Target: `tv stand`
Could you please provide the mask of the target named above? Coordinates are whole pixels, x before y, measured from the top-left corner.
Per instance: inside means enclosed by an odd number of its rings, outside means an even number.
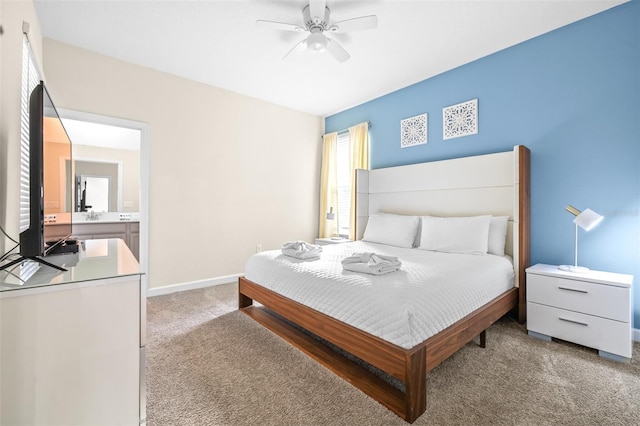
[[[137,426],[146,424],[146,383],[145,379],[146,329],[146,288],[142,282],[139,264],[121,239],[86,240],[85,249],[81,247],[77,256],[53,256],[44,259],[66,267],[68,272],[53,273],[54,269],[40,268],[22,285],[15,285],[16,280],[7,270],[0,272],[0,345],[2,349],[0,360],[0,425],[120,425]]]
[[[12,261],[6,264],[0,266],[0,271],[1,271],[26,260],[31,260],[39,263],[56,269],[64,272],[68,271],[65,268],[55,265],[40,258],[35,256],[20,256],[19,258]]]

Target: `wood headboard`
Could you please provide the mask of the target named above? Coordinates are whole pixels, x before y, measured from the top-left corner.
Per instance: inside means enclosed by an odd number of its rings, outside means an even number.
[[[369,215],[379,212],[414,215],[453,216],[464,216],[489,214],[497,216],[509,216],[506,252],[513,257],[515,273],[515,286],[524,287],[525,269],[530,264],[529,245],[529,226],[530,184],[529,180],[530,150],[523,146],[515,146],[512,151],[372,170],[356,170],[356,238],[362,238]],[[519,314],[521,323],[526,317],[525,291],[520,291]]]

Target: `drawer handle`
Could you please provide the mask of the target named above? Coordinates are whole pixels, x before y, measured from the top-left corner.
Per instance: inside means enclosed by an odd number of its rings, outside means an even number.
[[[587,294],[588,292],[589,291],[579,289],[569,288],[561,286],[557,287],[562,290],[572,291],[574,292],[583,293]]]
[[[577,321],[565,318],[559,317],[559,319],[563,321],[572,323],[585,326],[588,326],[589,324],[582,322]]]

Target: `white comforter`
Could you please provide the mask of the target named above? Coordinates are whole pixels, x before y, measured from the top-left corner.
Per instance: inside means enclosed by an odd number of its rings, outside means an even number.
[[[252,256],[247,262],[245,274],[246,278],[269,289],[307,306],[406,349],[413,347],[452,324],[512,287],[514,280],[514,269],[509,256],[449,254],[413,249],[405,249],[380,244],[359,241],[348,243],[324,246],[320,260],[300,260],[283,255],[280,250],[262,252]],[[346,271],[342,269],[341,260],[355,252],[371,252],[398,257],[402,264],[401,270],[379,276]]]

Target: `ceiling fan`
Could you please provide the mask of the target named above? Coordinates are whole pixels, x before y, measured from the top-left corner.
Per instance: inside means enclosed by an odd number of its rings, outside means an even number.
[[[327,37],[325,33],[343,33],[371,29],[377,27],[377,17],[374,15],[363,16],[332,23],[330,23],[330,10],[326,4],[326,0],[310,0],[308,5],[302,10],[303,20],[303,25],[292,24],[263,20],[257,20],[256,25],[267,28],[287,31],[302,32],[310,33],[306,38],[295,45],[290,51],[285,54],[284,59],[295,51],[301,51],[305,49],[316,52],[321,52],[328,51],[334,58],[340,62],[344,62],[350,58],[349,53],[337,42],[331,38]]]

